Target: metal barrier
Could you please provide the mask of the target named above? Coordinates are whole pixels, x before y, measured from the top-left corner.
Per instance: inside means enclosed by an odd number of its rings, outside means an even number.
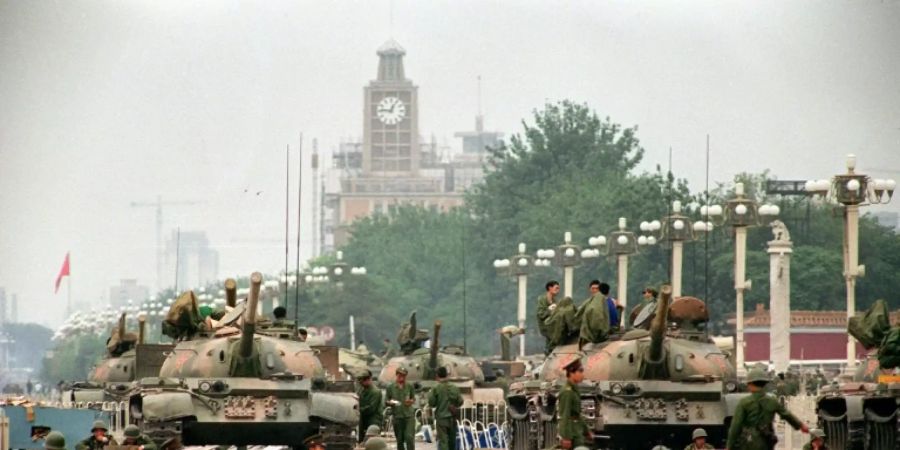
[[[457,422],[458,432],[458,450],[472,450],[476,448],[486,448],[505,449],[507,445],[507,433],[508,425],[506,419],[507,410],[505,402],[495,402],[483,403],[461,409]],[[426,427],[432,432],[437,429],[434,415],[430,407],[425,407],[414,410],[414,416],[417,423],[416,430],[417,434]],[[387,435],[393,434],[393,422],[390,412],[390,408],[385,408],[383,416],[382,432]],[[431,433],[423,433],[427,437]]]

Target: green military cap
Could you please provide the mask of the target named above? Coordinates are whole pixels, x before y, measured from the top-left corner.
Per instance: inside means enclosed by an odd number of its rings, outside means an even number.
[[[692,436],[692,440],[695,440],[699,438],[704,438],[708,437],[707,432],[702,428],[698,428],[693,431]]]
[[[356,378],[359,380],[363,380],[372,377],[372,373],[368,370],[364,370],[358,374]]]
[[[94,421],[92,426],[91,431],[92,432],[98,429],[101,429],[105,431],[108,431],[108,427],[105,422],[101,420],[98,420]]]
[[[365,450],[387,450],[387,444],[385,440],[379,437],[373,437],[366,440],[365,446]]]
[[[398,374],[406,375],[408,374],[408,370],[404,367],[403,366],[399,366],[396,370],[395,373]]]
[[[381,434],[381,430],[379,426],[377,425],[370,425],[367,429],[365,433],[366,436],[378,436]]]
[[[44,444],[44,448],[48,450],[65,450],[65,440],[64,435],[57,431],[52,431],[46,436]]]
[[[827,436],[826,435],[822,429],[820,429],[816,428],[809,431],[810,435],[814,438],[824,438]]]
[[[577,448],[576,446],[574,450],[590,450],[589,447],[583,446],[578,446]]]
[[[770,381],[768,375],[764,371],[754,368],[748,373],[747,380],[748,383],[767,383]]]
[[[582,363],[580,357],[577,357],[562,367],[568,373],[566,374],[578,371],[583,369]]]
[[[138,426],[133,424],[129,424],[124,430],[124,436],[128,438],[137,438],[141,435],[140,430]]]
[[[325,447],[323,436],[320,434],[315,434],[306,438],[303,442],[306,447],[319,446]]]

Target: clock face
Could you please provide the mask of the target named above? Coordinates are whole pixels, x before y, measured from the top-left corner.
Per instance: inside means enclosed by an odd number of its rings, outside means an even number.
[[[380,121],[388,125],[395,125],[404,119],[406,112],[406,107],[402,101],[396,97],[385,97],[378,104],[376,112]]]

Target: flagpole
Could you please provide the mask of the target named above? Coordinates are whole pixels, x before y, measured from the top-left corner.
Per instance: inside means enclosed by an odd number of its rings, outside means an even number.
[[[72,310],[71,293],[71,268],[70,272],[67,278],[67,298],[66,319],[72,314],[71,308]]]

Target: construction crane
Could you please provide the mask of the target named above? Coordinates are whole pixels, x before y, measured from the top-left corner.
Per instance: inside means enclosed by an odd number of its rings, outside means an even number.
[[[163,216],[162,210],[163,206],[183,206],[200,204],[205,202],[195,201],[162,201],[161,196],[157,196],[156,202],[131,202],[130,207],[152,207],[156,208],[156,256],[157,272],[156,287],[157,291],[162,290],[163,270],[163,251],[162,238]]]

